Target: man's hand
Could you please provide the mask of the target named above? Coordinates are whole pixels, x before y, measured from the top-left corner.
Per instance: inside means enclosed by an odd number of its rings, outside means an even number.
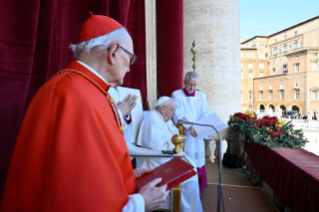
[[[117,105],[118,109],[120,109],[123,115],[124,116],[125,116],[129,115],[131,111],[136,105],[137,96],[135,95],[128,94],[123,100],[122,102],[118,102]]]
[[[145,210],[146,212],[155,210],[159,208],[164,202],[166,198],[166,197],[169,193],[169,191],[166,191],[167,185],[167,184],[164,185],[160,187],[155,187],[156,185],[162,181],[162,179],[160,178],[156,178],[144,186],[140,189],[139,193],[143,196],[145,204]]]
[[[192,125],[190,128],[190,133],[193,137],[197,137],[198,135],[194,127]]]
[[[148,173],[152,171],[152,169],[147,169],[137,168],[133,170],[135,177],[136,178],[142,176],[144,174]]]

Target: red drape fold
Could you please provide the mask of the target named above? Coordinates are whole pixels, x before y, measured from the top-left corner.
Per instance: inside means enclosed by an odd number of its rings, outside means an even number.
[[[319,171],[318,167],[319,161],[319,157],[310,152],[301,148],[297,149],[285,148],[270,148],[245,141],[245,149],[254,167],[263,180],[269,185],[278,196],[281,201],[293,211],[308,211],[306,212],[314,211],[312,212],[319,211]]]
[[[183,0],[161,0],[157,2],[157,51],[158,85],[158,96],[171,96],[172,92],[183,87]]]
[[[146,90],[145,45],[145,25],[144,0],[99,0],[95,1],[85,0],[20,0],[16,1],[6,0],[1,0],[0,5],[0,101],[0,197],[1,198],[6,175],[15,141],[26,109],[29,103],[39,88],[58,71],[66,67],[73,57],[71,52],[68,48],[69,44],[77,42],[79,30],[82,24],[89,16],[89,10],[94,14],[107,15],[115,19],[127,27],[132,36],[135,47],[135,53],[138,57],[137,63],[132,66],[131,71],[134,74],[129,74],[125,79],[125,85],[137,88],[141,90],[143,100],[145,100]]]

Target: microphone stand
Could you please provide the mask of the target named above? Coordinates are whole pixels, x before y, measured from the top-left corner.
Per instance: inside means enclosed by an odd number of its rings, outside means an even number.
[[[220,140],[219,153],[218,159],[219,159],[218,163],[219,173],[219,180],[217,186],[218,197],[217,202],[217,212],[220,212],[220,203],[221,203],[223,208],[223,212],[225,212],[225,209],[224,204],[222,191],[221,176],[221,169],[222,151],[222,138],[220,134],[216,128],[213,125],[203,124],[196,123],[182,120],[178,120],[178,124],[186,124],[195,125],[199,126],[212,127],[214,130],[218,135]]]

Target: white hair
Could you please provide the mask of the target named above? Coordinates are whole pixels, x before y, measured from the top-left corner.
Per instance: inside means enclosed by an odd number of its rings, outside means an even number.
[[[167,100],[161,104],[155,107],[156,112],[157,111],[160,111],[161,108],[165,106],[169,106],[170,102],[169,100],[171,99],[169,99]]]
[[[83,50],[89,53],[90,53],[91,49],[95,48],[97,47],[99,51],[103,51],[110,47],[113,43],[123,41],[129,34],[126,28],[124,27],[120,27],[122,28],[117,29],[112,32],[108,34],[104,35],[85,41],[82,42],[78,44],[70,44],[69,48],[71,49],[74,55],[74,58],[77,59]]]
[[[190,76],[191,77],[198,79],[199,82],[200,78],[199,74],[198,74],[195,72],[190,72],[186,73],[186,74],[184,78],[184,81],[187,82]]]

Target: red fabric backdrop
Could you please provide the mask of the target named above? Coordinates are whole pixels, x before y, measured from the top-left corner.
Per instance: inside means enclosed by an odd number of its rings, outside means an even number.
[[[16,137],[26,109],[35,92],[49,79],[58,71],[64,68],[72,59],[72,54],[68,47],[69,43],[76,43],[81,25],[89,16],[89,10],[96,14],[108,15],[114,18],[127,27],[132,36],[135,47],[135,53],[138,57],[137,61],[131,68],[131,72],[125,79],[125,85],[131,87],[140,88],[144,100],[146,93],[145,44],[145,33],[144,0],[97,0],[93,1],[87,0],[0,0],[0,7],[0,123],[0,199],[1,199],[4,183]]]
[[[250,159],[253,166],[261,177],[273,190],[278,196],[281,201],[293,211],[300,212],[315,212],[319,211],[319,170],[318,168],[319,160],[318,156],[301,148],[296,149],[288,148],[270,148],[256,144],[247,142],[247,139],[245,142],[245,150]]]
[[[157,50],[158,84],[158,96],[171,96],[172,92],[183,87],[183,0],[161,0],[157,2]]]

